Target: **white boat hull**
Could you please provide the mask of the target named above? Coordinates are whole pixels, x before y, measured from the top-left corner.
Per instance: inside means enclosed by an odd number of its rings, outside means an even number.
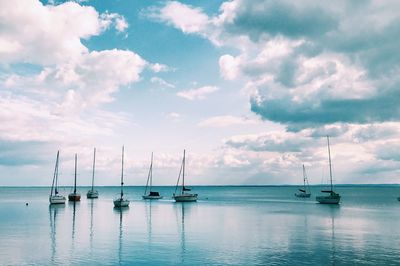
[[[328,195],[330,196],[318,196],[316,197],[316,201],[317,201],[321,204],[339,204],[340,202],[341,197],[338,195],[334,196]]]
[[[94,190],[89,190],[87,193],[87,198],[98,198],[99,194],[98,191]]]
[[[123,207],[129,207],[129,205],[130,201],[126,199],[118,198],[120,199],[117,199],[113,201],[114,203],[114,207],[120,208]]]
[[[49,199],[50,204],[65,204],[66,198],[64,196],[58,195],[54,195],[56,196],[50,196]]]
[[[295,196],[301,198],[310,198],[311,194],[312,193],[295,193]]]
[[[156,200],[161,199],[164,197],[162,196],[157,196],[143,195],[142,198],[146,200]]]
[[[184,194],[180,195],[174,195],[173,198],[174,198],[176,202],[193,202],[197,201],[198,194]]]

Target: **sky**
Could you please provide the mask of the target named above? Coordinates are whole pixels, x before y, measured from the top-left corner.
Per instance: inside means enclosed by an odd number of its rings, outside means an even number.
[[[330,136],[334,183],[340,184],[399,183],[400,173],[400,19],[399,1],[336,1],[332,3],[309,0],[296,1],[244,0],[220,1],[124,1],[78,1],[0,0],[0,186],[50,186],[57,152],[60,149],[60,185],[73,184],[74,153],[78,153],[78,185],[90,185],[93,154],[93,147],[97,148],[95,185],[118,185],[121,168],[121,148],[125,146],[125,185],[145,185],[151,155],[154,151],[153,183],[160,185],[175,185],[184,149],[187,155],[186,182],[193,185],[269,185],[302,183],[302,164],[304,164],[311,184],[326,184],[329,173],[326,135]]]

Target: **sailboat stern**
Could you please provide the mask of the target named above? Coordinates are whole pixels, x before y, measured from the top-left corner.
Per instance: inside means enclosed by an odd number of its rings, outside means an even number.
[[[49,200],[50,204],[65,204],[66,198],[64,196],[60,195],[51,195],[53,196],[49,196]]]
[[[78,193],[70,193],[68,196],[68,200],[71,201],[80,201],[81,197],[82,196]]]
[[[122,197],[117,199],[116,199],[113,201],[115,209],[116,208],[129,207],[129,205],[130,201],[126,199],[123,199]]]
[[[174,198],[176,202],[196,202],[198,198],[198,194],[197,194],[183,193],[185,194],[178,195],[174,195],[173,198]]]
[[[317,201],[321,204],[339,204],[341,199],[341,196],[339,194],[332,191],[330,191],[330,194],[326,196],[318,196],[316,197],[316,201]]]
[[[93,198],[98,198],[99,194],[97,190],[89,190],[87,193],[87,197],[88,199]]]

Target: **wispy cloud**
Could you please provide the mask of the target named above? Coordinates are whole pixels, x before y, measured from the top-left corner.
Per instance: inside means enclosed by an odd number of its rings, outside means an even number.
[[[205,86],[195,89],[193,89],[181,91],[177,93],[177,96],[184,98],[188,100],[201,100],[205,99],[207,95],[211,94],[219,90],[219,88],[215,86]]]
[[[169,120],[174,122],[178,122],[181,121],[182,117],[182,115],[178,113],[174,112],[170,112],[170,113],[165,114],[165,117]]]
[[[158,77],[152,77],[150,80],[151,83],[157,84],[163,87],[168,88],[175,88],[175,85],[172,84],[167,82],[163,79]]]
[[[208,118],[203,120],[198,123],[198,126],[203,127],[225,127],[239,125],[247,125],[256,124],[260,122],[260,121],[246,117],[242,117],[236,116],[227,115],[225,116],[217,116]]]

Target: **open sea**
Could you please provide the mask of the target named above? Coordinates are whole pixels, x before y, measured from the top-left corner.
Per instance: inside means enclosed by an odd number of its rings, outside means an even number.
[[[100,199],[86,200],[87,187],[78,187],[82,197],[81,203],[67,203],[63,206],[49,206],[48,199],[50,188],[0,188],[0,265],[400,265],[400,202],[396,200],[400,193],[400,186],[369,186],[336,186],[335,190],[342,195],[341,206],[320,205],[315,202],[315,196],[319,194],[320,187],[312,187],[311,199],[299,199],[294,196],[297,186],[249,187],[191,187],[199,196],[198,203],[175,203],[171,198],[174,187],[158,187],[153,190],[159,190],[165,199],[156,201],[141,201],[144,187],[125,187],[125,194],[131,201],[130,207],[122,211],[113,208],[113,199],[118,196],[119,187],[98,187]],[[61,188],[61,193],[67,196],[71,188]]]

